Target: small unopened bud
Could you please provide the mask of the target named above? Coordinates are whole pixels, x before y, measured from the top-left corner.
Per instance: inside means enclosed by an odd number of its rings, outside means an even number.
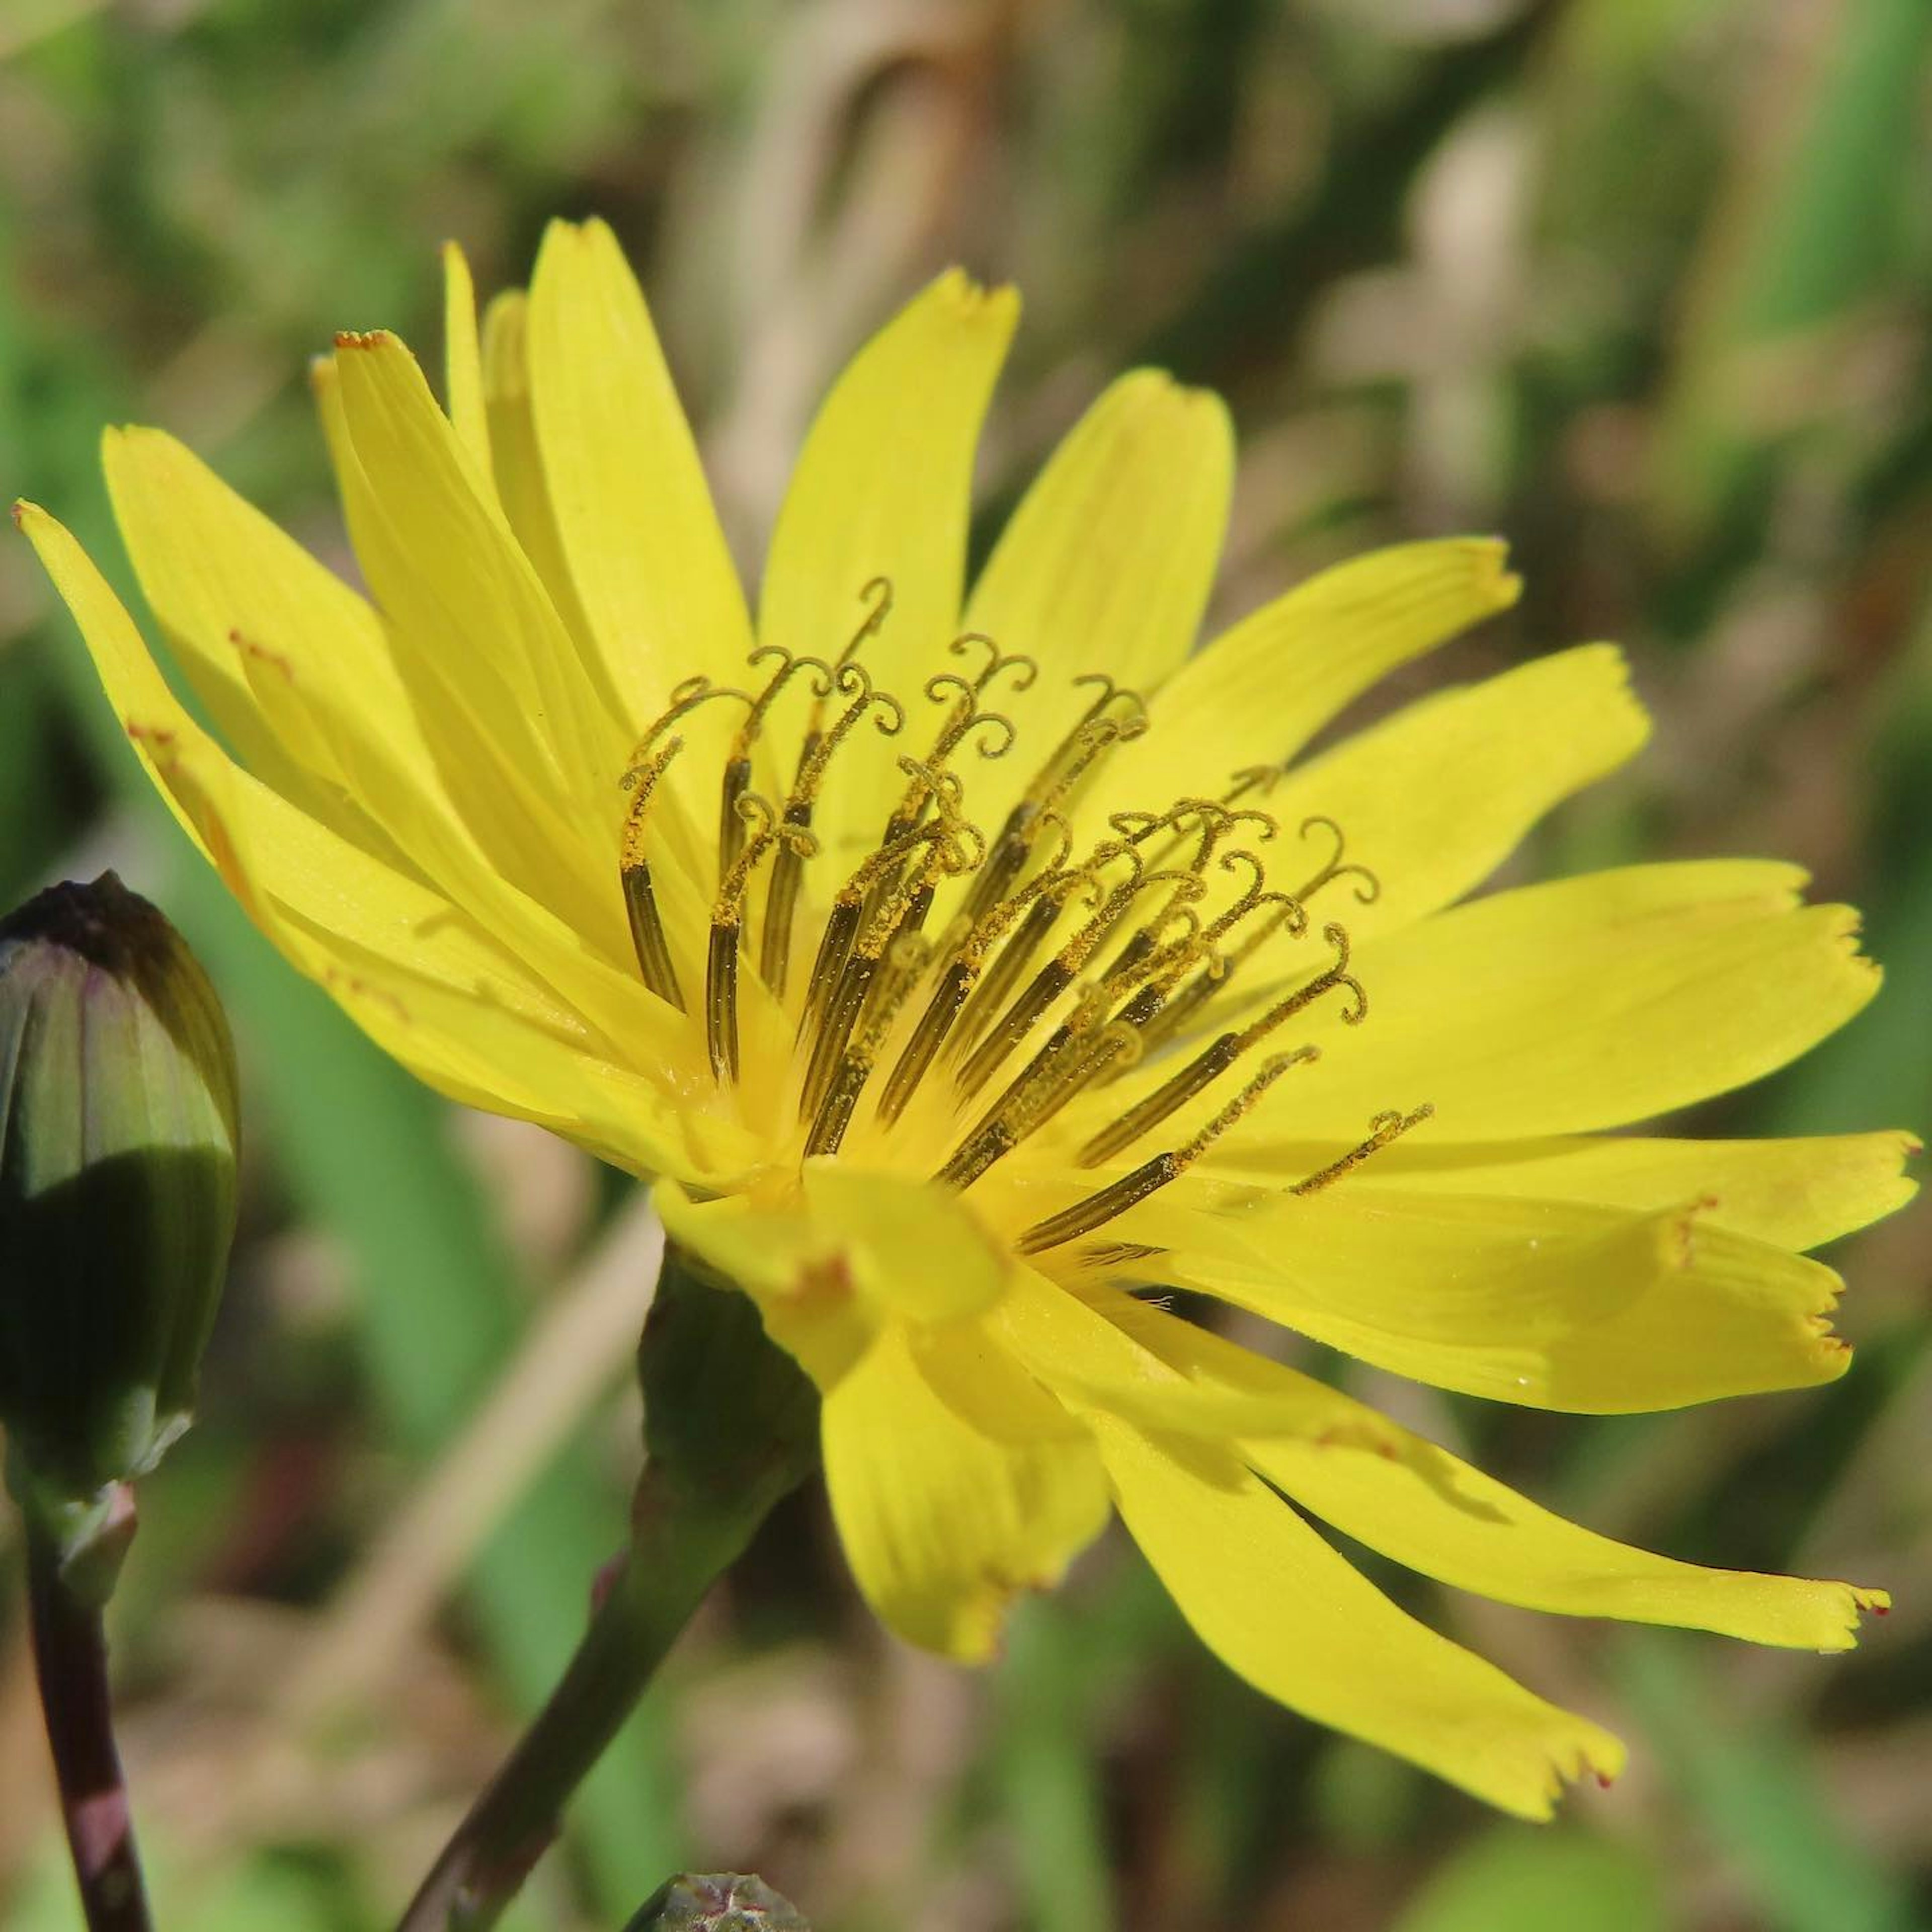
[[[808,1923],[797,1910],[754,1876],[740,1874],[681,1875],[670,1881],[646,1904],[626,1932],[811,1932]]]
[[[119,1486],[149,1470],[190,1420],[200,1362],[217,1306],[236,1217],[236,1086],[232,1046],[224,1015],[205,973],[164,916],[108,872],[90,885],[55,886],[0,922],[0,1419],[9,1438],[8,1482],[40,1526],[70,1553],[127,1502]]]

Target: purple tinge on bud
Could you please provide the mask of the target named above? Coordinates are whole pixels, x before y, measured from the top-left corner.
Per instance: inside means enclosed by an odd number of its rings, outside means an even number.
[[[808,1922],[798,1910],[754,1875],[720,1874],[701,1875],[682,1874],[668,1882],[646,1904],[626,1932],[811,1932]]]
[[[206,974],[162,913],[109,872],[89,885],[59,884],[0,921],[0,1416],[10,1440],[9,1479],[30,1508],[70,1511],[151,1467],[190,1418],[198,1365],[218,1304],[236,1216],[236,1085],[232,1045],[225,1017]]]

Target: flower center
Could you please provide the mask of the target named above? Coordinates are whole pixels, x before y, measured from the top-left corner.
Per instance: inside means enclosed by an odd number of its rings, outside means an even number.
[[[859,655],[890,613],[892,585],[878,578],[864,591],[865,621],[832,662],[763,646],[748,660],[765,681],[749,689],[687,680],[638,744],[623,782],[631,796],[620,837],[620,872],[639,972],[653,994],[688,1012],[651,876],[654,801],[686,741],[680,726],[699,706],[730,699],[744,708],[722,763],[714,893],[706,937],[702,1025],[712,1076],[722,1086],[739,1079],[740,974],[750,969],[796,1022],[791,1082],[804,1157],[837,1153],[866,1107],[883,1130],[938,1093],[955,1139],[934,1178],[964,1190],[1076,1100],[1178,1042],[1217,1005],[1239,1017],[1078,1148],[1074,1163],[1093,1168],[1128,1154],[1190,1102],[1236,1076],[1236,1089],[1198,1129],[1017,1237],[1022,1252],[1040,1252],[1090,1234],[1184,1172],[1284,1074],[1319,1057],[1313,1043],[1256,1057],[1281,1029],[1332,994],[1351,1027],[1369,1012],[1342,923],[1321,925],[1327,964],[1300,976],[1258,978],[1257,956],[1309,933],[1310,902],[1348,880],[1362,904],[1379,896],[1376,875],[1348,858],[1342,828],[1322,816],[1304,820],[1299,838],[1325,837],[1328,855],[1311,874],[1294,861],[1292,887],[1274,883],[1269,858],[1282,826],[1262,806],[1279,768],[1238,771],[1218,796],[1183,796],[1160,811],[1117,811],[1078,856],[1071,814],[1108,758],[1148,727],[1142,698],[1098,674],[1072,681],[1093,696],[1042,760],[993,836],[969,816],[962,756],[1001,760],[1018,748],[1020,727],[988,698],[1033,688],[1040,667],[970,632],[947,647],[963,668],[936,671],[922,688],[939,722],[926,751],[896,757],[900,792],[868,850],[814,904],[811,862],[826,857],[813,822],[832,766],[865,721],[896,740],[908,728],[908,706],[874,686]],[[754,788],[754,771],[772,769],[779,700],[797,686],[808,704],[788,784],[778,802]],[[1325,1186],[1430,1114],[1430,1107],[1378,1114],[1361,1144],[1297,1184],[1297,1192]],[[808,914],[819,928],[801,988],[794,969]]]

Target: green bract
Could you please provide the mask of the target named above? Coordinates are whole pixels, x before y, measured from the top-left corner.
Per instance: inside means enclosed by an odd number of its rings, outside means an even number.
[[[90,885],[64,884],[46,890],[0,923],[0,1418],[10,1438],[9,1479],[23,1502],[68,1542],[110,1486],[146,1472],[190,1421],[200,1358],[217,1306],[236,1216],[236,1100],[233,1047],[224,1015],[206,974],[163,914],[107,872]]]

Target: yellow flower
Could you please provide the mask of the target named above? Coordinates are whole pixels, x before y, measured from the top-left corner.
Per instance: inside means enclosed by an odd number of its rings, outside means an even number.
[[[1614,649],[1590,645],[1426,700],[1313,757],[1295,755],[1358,692],[1514,598],[1496,544],[1418,542],[1326,571],[1190,656],[1222,540],[1232,456],[1222,406],[1145,371],[1112,386],[1034,482],[970,592],[964,568],[975,438],[1018,305],[952,273],[934,283],[855,358],[816,418],[777,523],[752,623],[640,292],[607,229],[554,226],[529,290],[499,296],[478,331],[466,269],[448,253],[447,413],[392,335],[343,335],[316,386],[366,597],[315,562],[158,430],[110,432],[105,460],[117,516],[153,616],[227,748],[193,722],[92,565],[43,511],[16,512],[86,634],[111,701],[174,812],[274,943],[422,1078],[463,1102],[536,1120],[644,1175],[676,1240],[742,1288],[820,1387],[826,1476],[856,1580],[897,1632],[961,1659],[986,1655],[1014,1592],[1052,1581],[1115,1508],[1202,1638],[1264,1693],[1525,1815],[1545,1815],[1562,1778],[1616,1772],[1622,1747],[1397,1609],[1338,1554],[1310,1518],[1445,1583],[1546,1611],[1676,1624],[1823,1652],[1846,1647],[1876,1590],[1698,1568],[1629,1549],[1558,1519],[1330,1387],[1220,1338],[1136,1290],[1194,1289],[1421,1382],[1550,1410],[1642,1411],[1831,1380],[1847,1361],[1827,1325],[1838,1279],[1802,1255],[1902,1202],[1903,1135],[1732,1143],[1604,1136],[1778,1067],[1846,1021],[1876,988],[1844,908],[1802,907],[1794,868],[1749,861],[1642,865],[1494,895],[1457,908],[1548,807],[1630,757],[1646,731]]]

